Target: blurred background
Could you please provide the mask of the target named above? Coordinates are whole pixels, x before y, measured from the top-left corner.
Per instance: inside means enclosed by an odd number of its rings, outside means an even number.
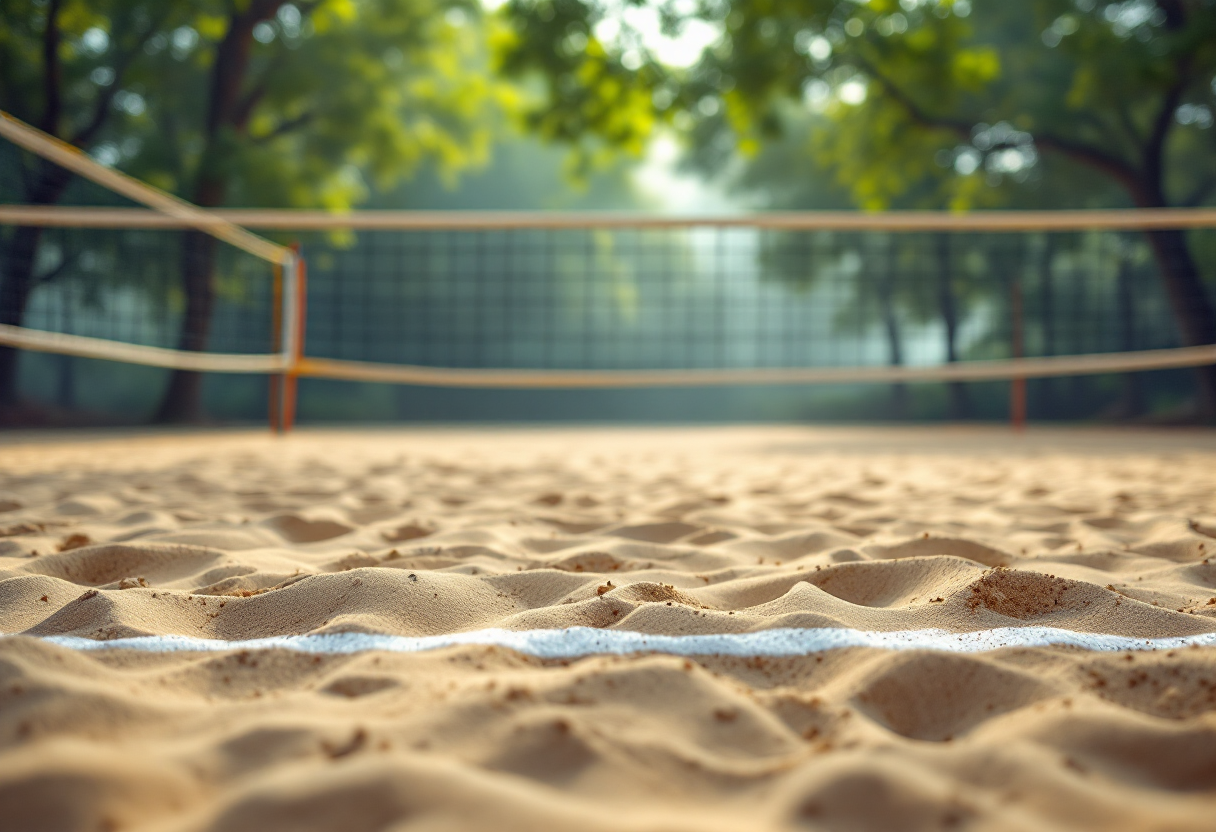
[[[1150,228],[1071,225],[1010,231],[787,228],[698,224],[695,220],[779,211],[1199,209],[1216,205],[1216,3],[1211,0],[1027,0],[1018,4],[961,0],[514,0],[505,4],[427,0],[91,0],[7,0],[0,11],[0,109],[127,173],[208,209],[630,212],[688,220],[678,225],[366,230],[255,228],[277,243],[298,245],[308,265],[307,355],[446,368],[637,369],[928,366],[973,360],[1136,351],[1216,343],[1216,221],[1183,220]],[[30,226],[10,219],[0,226],[0,324],[196,351],[263,353],[274,350],[274,283],[267,264],[194,230]],[[849,421],[1005,420],[1010,410],[1010,383],[776,385],[590,390],[466,389],[301,379],[300,423],[423,421]],[[0,423],[4,426],[256,422],[267,418],[268,377],[193,373],[0,347]],[[1216,372],[1211,367],[1030,380],[1026,395],[1030,419],[1169,423],[1209,422],[1216,407]],[[130,209],[136,203],[0,139],[0,204]]]

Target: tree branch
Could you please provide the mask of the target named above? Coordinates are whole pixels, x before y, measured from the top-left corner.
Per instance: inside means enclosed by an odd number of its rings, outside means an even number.
[[[1060,153],[1109,175],[1130,191],[1135,199],[1140,202],[1144,187],[1136,171],[1121,159],[1093,146],[1045,133],[1033,133],[1034,141],[1040,148]],[[865,59],[853,56],[866,72],[877,81],[884,91],[902,107],[914,121],[924,126],[951,131],[969,141],[972,125],[966,121],[929,114],[893,82],[878,71]]]
[[[235,105],[231,119],[232,126],[239,132],[244,132],[255,108],[268,91],[267,78],[283,65],[284,53],[280,48],[270,59],[269,63],[262,71],[262,80],[254,85]],[[320,5],[320,0],[310,3],[297,2],[296,6],[302,16],[307,17]],[[269,10],[261,20],[269,19],[278,0],[270,0]]]
[[[923,126],[949,130],[969,141],[973,124],[962,120],[930,115],[907,94],[863,57],[854,54],[852,58],[861,65],[864,71],[877,81],[887,94],[897,102],[914,120]]]
[[[79,255],[75,255],[71,257],[64,255],[56,266],[41,274],[34,277],[35,284],[40,285],[48,283],[52,281],[62,274],[69,264],[77,259]]]
[[[1128,108],[1119,105],[1116,109],[1119,122],[1127,136],[1128,140],[1132,143],[1133,147],[1139,147],[1139,132]]]
[[[215,136],[223,127],[234,126],[236,112],[240,102],[240,89],[249,65],[253,29],[255,25],[271,17],[280,4],[280,0],[253,0],[245,11],[230,13],[228,29],[217,47],[204,131],[209,138]]]
[[[1145,188],[1141,177],[1136,170],[1122,160],[1098,148],[1048,133],[1033,133],[1034,141],[1041,148],[1059,153],[1106,174],[1121,184],[1141,207],[1151,207],[1152,197]]]
[[[62,67],[59,57],[60,33],[58,17],[61,4],[60,0],[51,0],[46,13],[46,26],[43,39],[43,51],[44,75],[43,79],[45,106],[40,128],[45,132],[57,136],[62,106],[61,92],[62,82]]]
[[[1164,166],[1164,145],[1174,121],[1175,114],[1187,85],[1187,78],[1184,60],[1179,67],[1179,77],[1166,92],[1163,101],[1143,150],[1143,167],[1146,179],[1154,184],[1154,189],[1159,192],[1159,201],[1164,203],[1164,190],[1162,186]]]
[[[1150,184],[1158,205],[1166,204],[1164,181],[1165,159],[1165,144],[1174,121],[1176,111],[1191,80],[1192,51],[1183,54],[1174,60],[1175,79],[1166,92],[1144,147],[1142,165],[1146,182]],[[1157,0],[1157,5],[1165,14],[1165,28],[1172,33],[1178,33],[1187,27],[1187,10],[1182,0]]]
[[[255,108],[268,91],[269,87],[269,79],[282,64],[284,53],[280,50],[277,54],[273,55],[261,74],[261,78],[235,105],[232,117],[232,125],[237,131],[244,132]]]
[[[1184,3],[1179,0],[1156,0],[1156,4],[1166,14],[1166,26],[1172,30],[1176,30],[1182,28],[1186,25],[1186,19],[1187,15]]]
[[[1083,111],[1077,114],[1081,118],[1100,135],[1109,135],[1111,139],[1112,155],[1118,158],[1130,167],[1134,165],[1133,160],[1140,145],[1134,125],[1125,109],[1117,106],[1113,116]]]
[[[267,83],[263,80],[242,97],[235,107],[232,119],[233,127],[239,132],[245,132],[254,109],[267,92]]]
[[[104,125],[111,105],[119,87],[120,79],[116,69],[114,82],[101,93],[96,101],[92,115],[84,127],[70,139],[70,143],[79,147],[85,147],[92,142],[96,135]]]
[[[1198,183],[1188,196],[1179,201],[1180,206],[1185,207],[1197,207],[1203,204],[1205,200],[1216,192],[1216,174],[1209,174]]]
[[[323,0],[312,0],[312,2],[297,2],[295,5],[300,12],[302,17],[307,17],[321,5],[322,5]]]
[[[316,113],[312,111],[307,111],[296,117],[281,122],[271,131],[263,135],[251,137],[252,141],[260,144],[264,144],[307,125],[315,118]]]
[[[126,72],[153,34],[160,28],[160,24],[167,18],[167,15],[153,21],[149,25],[137,38],[131,49],[121,56],[115,62],[113,81],[98,97],[91,117],[84,127],[71,138],[70,143],[79,147],[85,147],[91,143],[104,125],[114,98],[119,90]]]

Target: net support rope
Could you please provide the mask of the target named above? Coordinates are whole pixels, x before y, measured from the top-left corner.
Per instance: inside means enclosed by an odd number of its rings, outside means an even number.
[[[188,371],[228,373],[288,373],[299,351],[298,303],[298,256],[289,248],[264,239],[218,215],[93,160],[79,148],[35,128],[0,110],[0,136],[24,149],[151,209],[98,209],[121,216],[132,210],[165,221],[163,227],[194,228],[279,267],[284,275],[283,326],[279,352],[270,354],[234,354],[199,352],[135,344],[0,324],[0,344],[16,348]],[[59,222],[39,221],[39,217],[61,213],[66,216],[82,209],[53,206],[0,206],[0,223],[14,225],[63,225]]]
[[[1184,368],[1216,364],[1216,345],[1127,352],[1017,359],[975,360],[935,366],[879,366],[666,370],[544,370],[444,368],[302,357],[294,371],[301,376],[356,381],[434,386],[482,388],[607,388],[740,385],[819,384],[978,381],[996,381],[1020,378],[1038,378]]]
[[[221,217],[141,181],[96,162],[79,148],[36,129],[0,110],[0,135],[17,145],[81,176],[144,205],[179,223],[179,227],[193,227],[263,259],[285,265],[292,256],[291,250],[257,236]]]
[[[114,361],[140,365],[200,372],[251,374],[282,373],[290,369],[291,362],[283,354],[241,354],[193,352],[175,349],[132,344],[105,339],[39,330],[0,324],[0,344],[27,350]]]

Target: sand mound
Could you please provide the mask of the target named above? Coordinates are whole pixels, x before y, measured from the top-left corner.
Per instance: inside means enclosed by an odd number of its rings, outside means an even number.
[[[862,711],[891,731],[911,739],[941,742],[961,737],[974,727],[1002,714],[1029,706],[1056,693],[1051,687],[1024,670],[1008,667],[984,657],[924,653],[894,658],[882,663],[871,676],[859,684],[854,698]]]
[[[864,548],[865,554],[874,559],[890,559],[944,555],[968,559],[990,567],[1006,566],[1014,560],[1011,555],[998,549],[980,542],[963,538],[943,537],[935,537],[925,534],[920,537],[889,545],[872,545]]]
[[[1216,453],[1112,439],[1101,447],[1073,438],[1025,447],[956,437],[938,448],[884,433],[814,435],[779,429],[753,432],[420,434],[415,436],[173,437],[11,448],[0,481],[0,632],[109,638],[148,634],[233,639],[351,631],[425,637],[495,627],[513,630],[583,626],[659,635],[753,633],[786,626],[890,631],[931,628],[960,633],[1029,625],[1147,638],[1216,632],[1216,506],[1212,500]],[[638,655],[543,661],[497,647],[458,647],[418,654],[313,655],[276,650],[149,654],[115,650],[78,654],[36,638],[0,638],[0,817],[19,830],[231,830],[532,829],[777,830],[800,829],[1191,829],[1209,826],[1216,789],[1216,647],[1105,655],[1072,648],[1022,648],[970,655],[850,648],[791,658]]]
[[[974,610],[981,606],[1001,615],[1019,619],[1027,619],[1086,606],[1092,601],[1092,595],[1087,588],[1076,582],[1038,573],[998,568],[986,574],[970,586],[971,594],[967,605]]]
[[[339,521],[323,518],[311,519],[290,513],[271,517],[263,521],[264,525],[278,533],[285,541],[293,543],[312,543],[327,540],[353,532],[353,527]]]
[[[213,575],[216,568],[232,562],[224,552],[206,547],[182,545],[154,545],[104,544],[73,549],[39,558],[26,571],[35,572],[80,585],[97,586],[118,582],[125,578],[144,578],[160,585],[168,585],[180,579],[200,575],[203,580]]]

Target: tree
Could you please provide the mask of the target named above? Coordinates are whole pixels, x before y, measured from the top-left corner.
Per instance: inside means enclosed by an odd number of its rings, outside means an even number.
[[[69,0],[12,0],[0,13],[0,107],[46,131],[86,150],[96,145],[114,119],[123,117],[118,93],[123,89],[141,51],[158,29],[176,24],[181,10],[168,4],[141,2],[82,3]],[[0,323],[20,326],[29,297],[39,283],[53,275],[35,273],[36,256],[43,231],[41,227],[17,227],[6,240],[0,280]],[[19,192],[9,195],[26,203],[44,205],[59,202],[73,179],[67,170],[37,158],[28,161],[19,178]],[[0,346],[0,404],[15,404],[18,350]]]
[[[476,7],[464,0],[319,0],[291,3],[280,0],[179,0],[172,2],[85,3],[74,0],[31,1],[4,13],[0,67],[26,66],[0,89],[7,109],[141,177],[205,207],[253,204],[344,209],[366,196],[371,185],[386,186],[428,159],[451,171],[484,158],[490,139],[485,113],[505,101],[500,88],[476,66]],[[181,276],[185,307],[179,349],[205,350],[215,298],[216,241],[208,235],[187,231],[181,248]],[[201,416],[201,378],[196,372],[174,372],[157,415],[161,421],[189,421]],[[0,396],[15,396],[15,355],[9,355],[7,375],[0,361]],[[28,291],[6,295],[5,316],[20,321]],[[65,184],[27,195],[25,201],[51,203],[61,197]],[[5,274],[6,284],[33,283],[12,267]],[[29,63],[29,56],[40,48],[44,61]],[[30,233],[31,266],[38,235]]]
[[[647,92],[657,118],[680,127],[701,146],[731,147],[749,153],[781,132],[783,110],[797,101],[825,116],[813,144],[816,157],[834,169],[862,208],[887,208],[911,194],[935,192],[939,206],[1005,205],[1019,182],[1031,180],[1046,156],[1056,157],[1118,187],[1121,203],[1146,208],[1203,204],[1211,200],[1216,183],[1211,104],[1216,66],[1216,4],[1209,0],[1053,0],[973,4],[968,0],[740,0],[664,1],[660,20],[669,33],[696,22],[717,27],[720,37],[688,71],[664,68],[637,29],[599,40],[611,7],[586,0],[513,0],[506,8],[515,36],[503,46],[508,69],[544,73],[551,93],[539,125],[561,125],[561,134],[595,133],[616,140],[584,100],[608,76],[631,91]],[[1184,344],[1216,343],[1216,314],[1184,232],[1162,230],[1146,232]],[[1216,413],[1216,367],[1201,371],[1201,405],[1208,414]],[[552,46],[543,59],[532,57],[545,39]],[[572,41],[588,44],[582,54],[569,47]]]

